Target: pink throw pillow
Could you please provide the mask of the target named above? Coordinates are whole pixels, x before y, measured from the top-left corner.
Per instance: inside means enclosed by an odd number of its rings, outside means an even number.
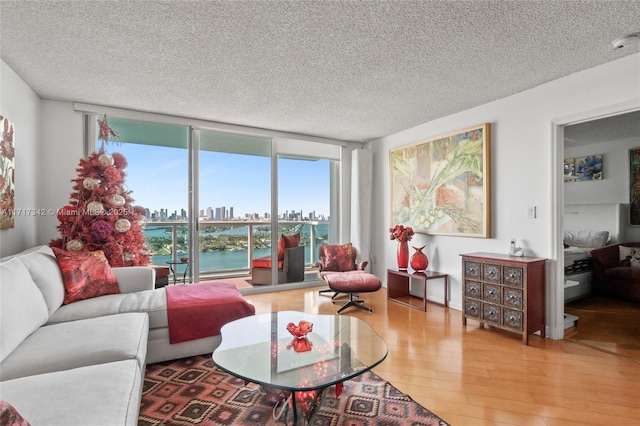
[[[102,250],[93,252],[69,252],[54,247],[53,250],[62,274],[65,290],[65,294],[63,304],[67,304],[82,300],[109,294],[119,294],[120,290],[115,276]]]
[[[320,257],[323,271],[336,271],[341,272],[355,270],[354,255],[355,253],[351,243],[340,245],[332,245],[324,244],[322,247],[325,255]]]
[[[0,399],[0,425],[23,426],[30,426],[30,423],[23,418],[20,414],[13,406],[3,399]]]

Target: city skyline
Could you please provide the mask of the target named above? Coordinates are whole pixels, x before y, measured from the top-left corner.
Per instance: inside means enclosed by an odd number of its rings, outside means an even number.
[[[271,211],[271,157],[205,151],[200,153],[199,162],[200,166],[199,187],[200,210],[217,206],[234,206],[234,217],[243,218],[257,214],[263,217]],[[172,213],[188,209],[188,161],[186,149],[160,146],[120,143],[112,145],[108,151],[121,153],[127,160],[125,183],[131,192],[134,203],[152,212],[159,212],[164,209]],[[283,158],[278,160],[279,182],[279,214],[289,211],[315,212],[319,216],[328,217],[330,195],[329,160],[312,161]]]
[[[198,216],[199,221],[258,221],[270,219],[270,214],[266,212],[262,216],[257,213],[252,214],[248,214],[243,217],[237,216],[232,216],[233,206],[226,210],[228,214],[224,215],[216,213],[221,209],[226,209],[226,207],[215,208],[216,214],[212,216],[207,214],[208,210],[215,211],[211,206],[206,209],[200,209]],[[145,215],[149,221],[186,221],[189,215],[185,209],[170,211],[168,209],[152,210],[145,208]],[[330,217],[323,215],[319,215],[314,212],[309,212],[305,215],[303,210],[298,211],[286,211],[278,216],[280,220],[295,221],[328,221]]]

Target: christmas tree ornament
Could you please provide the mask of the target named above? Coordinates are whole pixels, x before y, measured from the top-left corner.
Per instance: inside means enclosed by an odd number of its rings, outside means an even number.
[[[125,251],[123,255],[123,260],[124,258],[125,262],[132,262],[135,258],[135,254],[128,251]]]
[[[131,223],[129,220],[125,219],[118,219],[115,223],[115,228],[118,232],[123,233],[128,231],[131,227]]]
[[[95,179],[90,177],[88,177],[83,180],[83,185],[85,189],[89,190],[93,190],[99,186],[101,182],[99,179]]]
[[[90,215],[96,216],[101,214],[105,211],[104,206],[101,202],[95,201],[93,201],[87,204],[87,210]]]
[[[113,153],[112,158],[113,156],[114,162],[114,166],[119,169],[124,169],[127,167],[128,163],[126,159],[123,154],[117,153]]]
[[[98,119],[99,131],[98,140],[102,141],[100,149],[100,153],[104,153],[104,143],[109,141],[109,137],[115,138],[119,138],[117,134],[112,128],[110,128],[107,122],[107,117],[105,113],[102,119]]]
[[[138,224],[138,225],[141,229],[145,229],[145,228],[147,224],[147,220],[145,216],[143,216],[139,219]]]
[[[92,223],[89,229],[90,235],[93,237],[94,241],[101,242],[107,240],[109,236],[113,233],[113,226],[108,222],[104,220],[99,220],[93,223]]]
[[[126,201],[124,197],[118,194],[115,194],[110,197],[112,204],[119,207],[124,205]]]
[[[67,243],[66,247],[67,251],[80,252],[84,247],[84,243],[81,241],[76,239],[72,239]]]
[[[64,223],[67,222],[73,222],[78,214],[77,210],[75,207],[71,206],[65,206],[58,210],[57,217],[59,221]]]
[[[108,154],[104,153],[105,154],[101,154],[98,159],[100,164],[104,166],[110,166],[114,164],[114,160],[112,156]]]

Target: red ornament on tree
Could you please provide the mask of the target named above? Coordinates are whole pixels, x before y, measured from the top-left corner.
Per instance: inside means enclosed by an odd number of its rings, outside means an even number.
[[[57,216],[60,223],[57,228],[62,236],[50,242],[50,246],[70,251],[81,251],[86,252],[102,250],[112,267],[125,266],[145,266],[149,264],[151,252],[147,245],[143,230],[145,224],[144,209],[138,206],[133,206],[134,201],[124,183],[126,174],[123,169],[128,165],[123,155],[116,153],[110,155],[105,152],[104,143],[111,137],[118,136],[108,125],[105,117],[99,121],[99,137],[103,142],[99,151],[93,153],[86,159],[81,159],[77,171],[78,176],[73,180],[74,184],[68,205],[60,209]]]

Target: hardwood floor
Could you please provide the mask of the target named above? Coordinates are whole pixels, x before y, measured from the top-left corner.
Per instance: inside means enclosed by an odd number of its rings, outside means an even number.
[[[629,358],[640,362],[640,304],[624,301],[599,297],[591,297],[569,303],[565,307],[565,313],[571,314],[578,317],[578,326],[569,328],[565,332],[565,339],[581,344]]]
[[[478,323],[470,320],[467,326],[462,326],[461,312],[428,302],[426,313],[387,301],[385,288],[375,293],[362,294],[374,313],[369,313],[354,308],[346,310],[343,315],[352,315],[367,321],[387,343],[389,349],[388,358],[373,370],[377,374],[453,425],[636,425],[640,424],[640,363],[567,341],[560,341],[531,336],[529,346],[523,345],[520,336],[495,329],[479,328]],[[245,295],[246,299],[256,307],[257,313],[290,310],[324,314],[335,314],[339,306],[333,305],[329,297],[318,295],[318,287],[270,293]]]

